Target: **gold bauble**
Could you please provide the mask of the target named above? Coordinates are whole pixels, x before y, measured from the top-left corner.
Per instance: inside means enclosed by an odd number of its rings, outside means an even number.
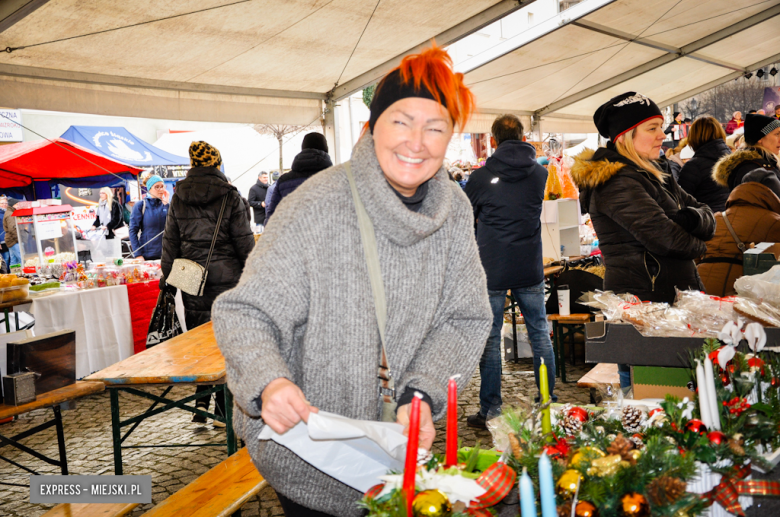
[[[438,490],[434,489],[419,492],[414,498],[413,503],[413,515],[416,517],[450,517],[452,512],[452,507],[450,502],[446,495]]]
[[[635,450],[630,451],[630,453],[629,453],[631,457],[635,462],[638,461],[642,454],[640,451],[635,449]]]
[[[592,460],[605,457],[606,455],[602,450],[591,447],[583,447],[578,450],[572,457],[570,461],[570,466],[577,467],[584,460]]]
[[[594,475],[602,477],[615,474],[620,468],[631,466],[629,462],[622,460],[621,455],[610,455],[602,458],[598,458],[592,461],[590,467],[587,472],[590,475]]]
[[[581,474],[577,470],[569,469],[564,472],[556,484],[556,491],[562,498],[567,499],[573,496],[577,489],[578,481],[581,482],[582,478]]]
[[[650,506],[644,495],[635,492],[624,495],[620,500],[618,508],[618,515],[621,517],[649,517],[651,513]]]
[[[581,500],[577,504],[575,508],[575,517],[599,517],[599,512],[595,505],[594,505],[588,501]]]

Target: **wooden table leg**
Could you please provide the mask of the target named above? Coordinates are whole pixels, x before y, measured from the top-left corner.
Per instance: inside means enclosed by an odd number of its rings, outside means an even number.
[[[115,475],[123,475],[121,444],[122,442],[121,437],[120,418],[118,390],[109,388],[111,406],[112,428],[112,433],[114,453]]]
[[[68,475],[68,471],[65,445],[64,432],[62,422],[61,409],[59,405],[56,405],[52,407],[54,413],[59,452],[61,471],[62,475]]]

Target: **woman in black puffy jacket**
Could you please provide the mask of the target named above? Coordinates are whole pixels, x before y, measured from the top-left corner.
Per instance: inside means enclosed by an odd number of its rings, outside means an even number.
[[[713,168],[717,161],[731,153],[725,141],[726,134],[719,122],[711,116],[704,116],[696,119],[691,127],[688,139],[688,144],[696,154],[683,166],[679,176],[679,186],[698,201],[708,205],[713,213],[725,211],[729,193],[729,189],[715,182],[712,177]]]
[[[225,208],[210,263],[203,296],[195,296],[182,292],[186,326],[190,330],[211,320],[211,307],[218,295],[236,286],[241,275],[247,258],[254,246],[254,239],[244,202],[236,187],[232,186],[220,170],[221,158],[218,150],[203,142],[192,142],[189,152],[192,166],[185,179],[178,182],[170,204],[163,240],[161,266],[164,279],[169,278],[174,260],[180,258],[192,260],[205,267],[221,208],[224,200]],[[224,415],[224,399],[220,395],[217,399],[217,411]],[[197,401],[197,407],[208,409],[209,398],[202,398]],[[192,421],[201,422],[206,420],[195,414]],[[198,386],[198,391],[206,390],[211,386]]]
[[[572,168],[572,177],[579,188],[582,211],[589,213],[599,240],[606,268],[604,288],[618,294],[630,293],[645,301],[674,303],[676,289],[704,289],[693,260],[706,252],[705,241],[711,238],[715,230],[715,222],[710,208],[684,192],[670,174],[656,166],[664,137],[663,117],[657,105],[647,97],[632,91],[609,100],[596,111],[594,120],[599,133],[610,140],[606,147],[578,155]],[[626,364],[618,366],[622,387],[630,386],[630,376]]]

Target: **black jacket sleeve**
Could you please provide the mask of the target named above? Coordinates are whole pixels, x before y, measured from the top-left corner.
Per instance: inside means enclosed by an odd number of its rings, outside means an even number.
[[[111,220],[106,226],[109,231],[112,231],[117,228],[123,225],[122,210],[118,202],[113,202],[112,205],[111,216]]]
[[[248,198],[248,201],[251,207],[259,208],[263,208],[262,203],[266,200],[264,195],[261,196],[262,192],[254,185],[250,190]]]
[[[243,197],[236,191],[232,203],[232,208],[230,219],[230,238],[233,243],[236,254],[240,261],[244,264],[255,244],[253,233],[251,229],[249,220],[246,216],[248,208]],[[169,214],[169,220],[171,219]]]
[[[708,241],[714,236],[716,229],[716,223],[712,211],[708,205],[698,201],[674,182],[672,186],[675,190],[682,207],[681,211],[687,214],[681,217],[687,218],[689,222],[695,219],[695,223],[685,230],[695,237],[704,241]]]
[[[181,237],[177,218],[174,212],[174,204],[171,199],[165,229],[163,236],[162,248],[161,267],[163,278],[168,278],[172,267],[173,261],[180,256],[181,244]]]

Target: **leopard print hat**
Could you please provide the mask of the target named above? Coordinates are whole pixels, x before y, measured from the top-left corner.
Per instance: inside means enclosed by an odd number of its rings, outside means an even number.
[[[190,162],[193,167],[220,167],[222,161],[220,153],[217,149],[206,142],[202,141],[196,141],[191,143],[189,150]]]

